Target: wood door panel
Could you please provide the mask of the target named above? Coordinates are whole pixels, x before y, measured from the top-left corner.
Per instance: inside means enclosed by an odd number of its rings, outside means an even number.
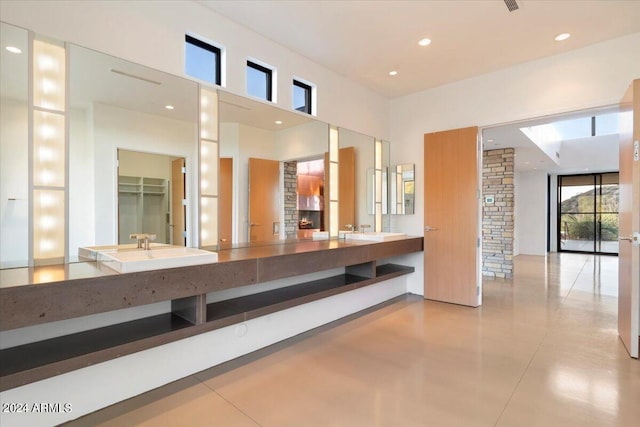
[[[232,243],[232,214],[233,206],[232,202],[233,186],[233,158],[220,158],[219,201],[219,237],[221,243]]]
[[[186,207],[183,203],[183,199],[185,199],[185,176],[182,169],[185,167],[185,158],[180,158],[172,161],[171,203],[172,214],[171,212],[172,219],[171,230],[172,236],[171,238],[174,245],[185,246],[186,242],[183,233],[186,229],[185,212]]]
[[[356,225],[355,214],[355,201],[356,197],[355,192],[355,151],[354,147],[347,147],[339,149],[339,212],[339,228],[343,229],[345,225],[349,224]],[[363,198],[365,195],[361,195]]]
[[[624,238],[632,236],[634,231],[640,231],[640,161],[634,160],[634,141],[640,141],[640,80],[635,80],[628,89],[621,103],[621,111],[632,113],[625,119],[621,119],[621,128],[619,152],[620,159],[619,166],[619,234],[621,238],[619,245],[619,268],[618,275],[619,279],[618,312],[618,333],[627,350],[632,357],[638,358],[639,353],[640,329],[640,248]]]
[[[480,287],[478,269],[479,206],[478,193],[479,186],[477,136],[478,132],[477,127],[468,128],[425,134],[424,139],[425,174],[424,185],[425,217],[424,262],[425,275],[424,290],[425,298],[475,307],[481,304]],[[426,227],[433,227],[435,231],[426,231]]]
[[[251,243],[252,242],[275,240],[279,239],[279,235],[274,232],[274,225],[280,221],[280,166],[278,161],[254,158],[249,158],[249,233]]]

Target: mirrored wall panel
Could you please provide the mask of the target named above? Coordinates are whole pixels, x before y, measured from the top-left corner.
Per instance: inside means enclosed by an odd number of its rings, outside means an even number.
[[[414,214],[415,196],[415,164],[405,164],[391,167],[390,182],[390,202],[391,214],[398,215],[405,215]]]
[[[219,91],[220,139],[220,197],[219,216],[221,245],[270,244],[298,238],[310,238],[313,231],[324,230],[325,200],[325,157],[328,150],[328,125],[301,114],[285,111],[268,104]]]
[[[82,47],[71,45],[69,75],[70,82],[69,181],[69,255],[71,260],[76,255],[79,247],[134,243],[129,238],[129,234],[142,232],[156,234],[163,243],[193,245],[197,189],[197,153],[198,85],[191,81],[142,66]]]
[[[0,22],[0,180],[0,268],[20,267],[28,265],[29,255],[29,163],[28,150],[29,142],[28,119],[28,93],[29,35],[26,30]]]

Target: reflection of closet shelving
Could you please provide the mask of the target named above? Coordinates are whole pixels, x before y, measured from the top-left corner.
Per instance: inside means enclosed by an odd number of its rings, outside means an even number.
[[[141,193],[141,185],[142,177],[137,177],[119,176],[119,193],[137,194]]]
[[[126,176],[119,176],[119,193],[154,195],[159,195],[164,196],[167,194],[168,180],[159,178],[136,177]]]
[[[169,190],[169,180],[160,178],[125,176],[119,176],[118,188],[119,198],[119,243],[129,243],[129,234],[141,232],[157,234],[157,242],[167,243],[168,229],[168,223],[170,215]]]

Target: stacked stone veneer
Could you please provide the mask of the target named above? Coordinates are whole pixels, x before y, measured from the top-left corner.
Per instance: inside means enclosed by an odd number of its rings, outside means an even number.
[[[290,162],[284,162],[284,210],[285,220],[284,218],[285,234],[286,238],[296,238],[297,236],[298,221],[297,204],[297,161],[292,161]]]
[[[482,267],[483,275],[493,277],[508,278],[512,277],[513,271],[514,210],[514,148],[509,148],[483,151],[483,211],[482,234],[483,238]],[[486,196],[493,196],[495,201],[491,204],[487,203]]]

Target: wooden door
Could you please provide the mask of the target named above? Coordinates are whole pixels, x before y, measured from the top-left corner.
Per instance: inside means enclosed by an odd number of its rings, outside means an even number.
[[[330,170],[330,166],[329,153],[325,151],[324,158],[324,184],[323,193],[324,205],[324,209],[321,214],[322,216],[322,220],[321,231],[329,231],[330,215],[330,201],[329,197],[330,193],[330,178],[329,174]]]
[[[280,201],[281,197],[279,188],[280,184],[279,161],[251,158],[249,158],[249,234],[251,242],[259,242],[279,239],[280,213]]]
[[[461,129],[425,134],[424,141],[425,174],[424,179],[424,223],[425,227],[424,248],[424,298],[475,307],[481,304],[480,260],[478,243],[480,234],[479,195],[479,168],[478,131],[477,127]]]
[[[356,225],[356,219],[355,201],[356,197],[355,190],[355,151],[354,147],[347,147],[339,149],[339,192],[339,229],[344,229],[345,225],[349,224]],[[363,193],[360,197],[366,197]]]
[[[171,241],[173,245],[186,246],[186,241],[185,235],[186,229],[186,205],[182,202],[185,198],[185,175],[184,171],[185,163],[185,158],[180,158],[172,161],[171,199],[171,221],[170,225],[171,233]]]
[[[219,230],[220,242],[221,244],[232,243],[232,211],[233,207],[232,203],[233,183],[233,158],[220,158],[219,197]]]
[[[628,89],[621,103],[621,120],[619,176],[619,285],[618,308],[618,333],[631,357],[638,358],[640,341],[640,250],[639,246],[640,232],[640,94],[640,80],[635,80]]]

